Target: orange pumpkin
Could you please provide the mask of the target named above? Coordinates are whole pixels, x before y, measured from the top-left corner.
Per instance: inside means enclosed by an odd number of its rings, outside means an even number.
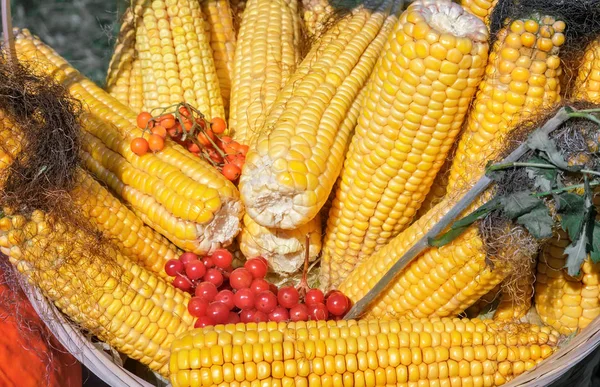
[[[0,386],[7,387],[37,387],[41,386],[56,387],[82,387],[82,372],[80,363],[61,346],[37,314],[23,292],[7,284],[5,271],[11,270],[5,258],[0,256],[0,311],[0,375]]]

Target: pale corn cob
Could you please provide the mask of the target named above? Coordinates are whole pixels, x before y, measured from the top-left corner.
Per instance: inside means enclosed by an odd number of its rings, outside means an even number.
[[[535,306],[538,314],[544,323],[554,328],[563,334],[570,334],[584,328],[600,315],[600,263],[593,264],[589,258],[582,265],[580,278],[572,277],[568,275],[565,268],[566,260],[564,249],[571,243],[567,235],[560,229],[542,248],[538,261],[535,288]]]
[[[573,98],[584,99],[594,103],[600,103],[600,40],[593,41],[595,42],[590,43],[585,52],[577,77],[576,82],[573,88]]]
[[[140,12],[141,22],[137,24],[135,48],[140,59],[143,79],[144,110],[150,110],[183,102],[191,104],[209,118],[225,117],[223,103],[209,39],[198,0],[153,0],[144,2]]]
[[[461,312],[494,287],[515,268],[498,266],[493,272],[487,266],[483,242],[476,228],[471,227],[451,243],[441,248],[429,248],[403,270],[370,308],[368,317],[382,317],[387,315],[425,317],[441,311],[455,313]],[[518,85],[519,81],[507,81],[512,75],[502,70],[511,67],[501,56],[519,51],[512,47],[521,43],[521,37],[502,32],[495,44],[469,122],[468,130],[462,137],[451,170],[464,170],[470,179],[475,179],[483,173],[484,160],[504,149],[503,140],[507,125],[498,125],[498,118],[492,110],[494,101],[485,94],[498,95],[509,86],[528,86],[527,81],[532,83],[521,98],[509,90],[510,99],[524,102],[531,110],[558,101],[558,83],[555,77],[561,70],[552,63],[552,71],[547,78],[535,74]],[[356,268],[340,285],[340,289],[354,301],[361,299],[399,258],[452,207],[468,188],[469,184],[460,184],[445,199]],[[469,158],[480,159],[472,147],[486,144],[486,149],[476,149],[488,155],[481,159],[482,166],[464,164]],[[523,32],[526,24],[531,28],[530,20],[514,20],[507,29]],[[491,196],[489,192],[478,199],[463,215],[467,214]],[[547,17],[540,19],[553,23],[556,29],[564,28],[564,23],[556,22]],[[504,104],[505,111],[519,111],[516,105]],[[552,51],[553,55],[547,59],[558,60],[556,50],[545,47],[547,51]],[[524,35],[524,41],[529,44],[531,36]],[[523,70],[519,70],[514,73],[521,79]],[[557,45],[562,44],[563,37],[555,40]],[[493,84],[498,85],[498,93],[493,90]],[[533,50],[523,50],[533,55]],[[488,110],[486,102],[492,104]],[[537,70],[541,64],[532,67]],[[497,139],[494,134],[502,134]]]
[[[26,31],[21,31],[16,36],[17,53],[22,60],[33,62],[40,71],[50,73],[67,87],[72,96],[85,102],[86,113],[83,119],[83,160],[87,168],[131,205],[135,213],[147,224],[164,235],[180,248],[203,254],[221,246],[229,244],[238,233],[242,210],[239,194],[235,186],[209,164],[195,157],[178,145],[168,142],[163,151],[138,157],[130,149],[130,141],[135,137],[139,137],[143,134],[135,125],[137,115],[80,74],[52,50]]]
[[[225,120],[228,116],[232,77],[236,43],[236,34],[233,23],[232,11],[230,7],[229,0],[200,0],[202,14],[205,20],[205,26],[209,34],[212,52],[225,112]]]
[[[319,36],[324,30],[332,17],[335,10],[334,9],[329,0],[302,0],[302,14],[305,28],[309,39],[312,39]]]
[[[131,211],[86,172],[82,170],[76,170],[76,187],[69,193],[78,214],[85,217],[99,231],[114,244],[125,257],[164,278],[169,278],[164,269],[167,260],[178,258],[178,250],[162,236],[148,227]],[[0,140],[3,144],[0,148],[0,172],[8,168],[20,151],[20,144],[22,140],[22,133],[14,124],[10,122],[4,113],[0,110]]]
[[[271,229],[261,226],[253,220],[246,214],[243,218],[243,226],[239,238],[239,247],[246,258],[261,256],[267,260],[271,269],[276,273],[283,275],[288,275],[296,273],[302,269],[306,252],[306,236],[309,235],[309,261],[315,261],[321,250],[321,224],[320,217],[316,217],[308,223],[294,230]]]
[[[146,365],[164,376],[168,376],[168,361],[173,340],[178,335],[193,327],[194,319],[187,311],[187,304],[190,298],[188,294],[180,291],[148,271],[133,263],[114,250],[107,250],[108,258],[89,252],[90,246],[95,246],[95,237],[73,226],[51,218],[41,211],[35,210],[29,219],[19,215],[7,215],[11,212],[4,209],[5,216],[0,219],[0,251],[8,256],[12,264],[31,282],[40,288],[45,297],[52,302],[73,321],[120,352]]]
[[[529,18],[513,21],[508,28],[503,29],[490,56],[486,76],[481,84],[459,143],[448,178],[447,192],[452,192],[456,187],[464,185],[469,187],[484,174],[486,163],[496,158],[501,151],[508,135],[522,120],[552,106],[560,100],[559,78],[561,71],[558,53],[565,39],[563,34],[565,23],[552,17],[535,15]]]
[[[486,25],[490,25],[490,17],[492,12],[498,1],[499,0],[462,0],[461,3],[463,7],[486,23]]]
[[[248,153],[240,181],[240,192],[248,214],[258,223],[266,227],[293,229],[305,224],[316,216],[328,197],[343,164],[343,160],[359,111],[353,112],[353,104],[367,80],[383,47],[387,37],[397,19],[392,6],[397,7],[390,1],[386,1],[377,10],[368,6],[360,6],[351,14],[338,22],[311,51],[299,67],[298,72],[283,89],[266,120],[265,127]]]
[[[250,144],[252,135],[261,128],[268,112],[279,92],[294,71],[300,59],[300,23],[297,0],[250,0],[247,4],[238,36],[233,70],[230,103],[229,126],[235,140],[243,144]]]
[[[498,386],[531,369],[555,352],[559,334],[549,328],[526,324],[512,324],[500,325],[490,320],[432,319],[428,320],[354,321],[316,321],[289,323],[268,323],[227,325],[194,330],[179,337],[174,343],[170,362],[171,382],[174,387],[198,387],[202,385],[239,385],[297,386]]]
[[[408,225],[427,194],[435,176],[443,164],[459,131],[470,102],[483,75],[488,51],[487,30],[481,21],[449,0],[435,2],[426,0],[414,2],[403,14],[388,39],[382,56],[375,68],[352,141],[352,147],[346,156],[335,198],[330,211],[324,241],[321,270],[321,283],[334,288],[356,265],[386,243]],[[444,27],[451,24],[460,28],[455,30]]]

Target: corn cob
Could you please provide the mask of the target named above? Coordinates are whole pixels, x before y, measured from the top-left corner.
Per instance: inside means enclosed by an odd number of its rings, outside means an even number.
[[[92,223],[94,227],[113,243],[125,257],[164,278],[168,277],[164,270],[165,265],[168,260],[178,258],[178,250],[162,236],[143,224],[137,216],[83,170],[77,170],[76,175],[76,187],[69,193],[77,212]],[[8,168],[19,152],[22,139],[21,133],[8,119],[2,111],[0,111],[0,140],[3,144],[0,148],[0,172]],[[4,182],[0,182],[1,187]]]
[[[556,350],[558,334],[550,329],[527,324],[511,324],[501,325],[489,320],[435,319],[431,320],[381,321],[316,321],[289,323],[268,323],[227,325],[193,330],[181,336],[173,343],[170,365],[172,387],[186,387],[206,385],[227,385],[242,384],[300,386],[353,386],[397,385],[418,386],[495,386],[503,384],[540,363]]]
[[[243,144],[250,144],[250,136],[259,129],[263,123],[266,115],[281,89],[294,71],[300,59],[300,21],[298,15],[297,0],[250,0],[245,9],[236,47],[231,94],[229,125],[235,140]]]
[[[134,61],[139,63],[135,49],[135,24],[140,22],[140,18],[136,16],[135,10],[131,8],[127,8],[125,12],[116,44],[109,66],[106,81],[106,88],[107,92],[120,102],[136,111],[140,111],[142,106],[138,106],[142,99],[133,97],[134,101],[140,100],[135,107],[131,105],[130,99],[132,94],[141,87],[141,77],[134,76]],[[138,5],[137,9],[138,11],[142,8]]]
[[[326,201],[342,166],[345,152],[359,112],[352,112],[353,104],[367,80],[380,53],[387,37],[397,19],[394,13],[389,16],[393,2],[387,1],[377,9],[361,5],[352,14],[338,22],[307,56],[300,66],[298,71],[281,92],[266,120],[265,130],[260,133],[252,150],[248,153],[239,186],[247,212],[258,224],[273,228],[293,229],[305,224],[316,216]]]
[[[451,192],[459,185],[469,186],[484,174],[486,163],[496,158],[502,150],[507,137],[520,121],[535,114],[541,110],[550,107],[560,100],[559,90],[560,60],[558,56],[559,48],[564,42],[565,23],[550,16],[533,16],[526,19],[513,21],[508,28],[503,29],[490,56],[486,76],[481,84],[463,134],[458,144],[457,152],[450,170],[447,192]]]
[[[600,40],[596,40],[588,46],[581,64],[573,90],[574,90],[573,95],[574,98],[584,99],[594,103],[600,103]]]
[[[202,254],[230,243],[238,232],[242,211],[239,195],[235,186],[209,164],[195,157],[178,145],[169,142],[161,152],[139,157],[132,153],[129,144],[133,138],[142,136],[142,132],[135,126],[136,114],[120,103],[75,70],[68,63],[40,41],[32,37],[27,30],[16,34],[16,44],[18,55],[22,60],[31,61],[42,71],[52,74],[67,87],[73,97],[85,102],[86,112],[83,122],[83,161],[89,170],[132,206],[135,213],[148,225],[164,235],[180,248]]]
[[[452,158],[450,157],[443,165],[433,181],[429,191],[427,195],[421,204],[418,210],[416,215],[413,220],[417,219],[424,215],[432,208],[443,200],[446,194],[446,188],[448,181],[448,174],[451,163]]]
[[[499,0],[462,0],[461,3],[463,7],[471,13],[478,17],[488,25],[490,24],[490,17],[492,12],[498,1]]]
[[[270,229],[261,226],[255,222],[246,214],[243,219],[243,225],[242,230],[239,236],[239,242],[240,248],[245,257],[250,258],[258,256],[262,256],[267,259],[272,270],[278,274],[287,275],[296,273],[303,265],[305,259],[306,247],[306,236],[309,235],[309,261],[315,261],[321,250],[321,226],[320,217],[316,217],[308,223],[294,230]]]
[[[205,25],[208,30],[213,57],[226,116],[228,115],[232,76],[236,42],[236,33],[234,29],[232,11],[230,7],[229,0],[201,0],[201,4],[202,14],[205,20]]]
[[[567,274],[564,268],[566,261],[564,250],[570,243],[568,236],[560,229],[542,248],[539,258],[535,286],[535,304],[537,312],[544,323],[554,328],[563,334],[570,334],[584,328],[600,314],[600,264],[593,264],[589,258],[583,264],[581,270],[582,274],[580,278],[572,277]]]
[[[328,22],[333,15],[334,11],[335,11],[329,0],[302,0],[303,10],[302,14],[306,31],[308,34],[309,39],[317,37],[323,32],[326,27]]]
[[[140,14],[142,19],[136,29],[136,40],[135,47],[141,63],[143,78],[144,110],[150,110],[183,102],[189,103],[210,118],[225,117],[223,102],[209,40],[201,10],[199,0],[154,0],[144,2]]]
[[[322,257],[321,282],[335,287],[359,262],[370,255],[409,224],[428,191],[436,174],[443,164],[462,123],[471,99],[483,75],[488,51],[486,27],[478,19],[450,1],[434,2],[426,0],[414,2],[403,14],[387,42],[383,55],[374,70],[374,76],[368,86],[367,94],[352,141],[353,148],[348,152],[341,175],[341,180],[329,216]],[[465,27],[459,32],[445,29],[444,23]]]
[[[40,288],[44,295],[76,323],[119,351],[159,372],[164,376],[168,376],[168,362],[171,344],[176,336],[191,328],[195,319],[186,311],[190,295],[176,289],[158,277],[111,250],[106,254],[110,254],[110,262],[88,250],[95,244],[94,237],[73,226],[53,219],[37,209],[28,219],[21,215],[7,216],[0,219],[0,251],[9,256],[11,263],[33,283]]]

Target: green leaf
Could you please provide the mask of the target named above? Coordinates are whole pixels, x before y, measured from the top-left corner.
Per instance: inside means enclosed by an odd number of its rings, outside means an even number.
[[[585,259],[587,255],[586,247],[587,237],[586,232],[585,234],[586,225],[584,224],[580,238],[576,241],[571,243],[564,251],[567,256],[566,264],[565,266],[568,270],[568,274],[572,276],[576,276],[579,274],[580,268]]]
[[[582,196],[572,193],[567,192],[558,195],[558,213],[561,217],[561,228],[568,233],[570,239],[574,241],[578,239],[585,220],[585,212],[584,199]]]
[[[600,262],[600,222],[597,221],[592,224],[590,250],[590,257],[594,263]]]
[[[552,229],[554,222],[547,207],[543,203],[530,211],[520,216],[516,220],[517,223],[522,225],[537,239],[542,239],[551,237],[553,233]]]
[[[476,221],[484,217],[492,211],[498,208],[500,205],[498,198],[495,198],[485,203],[468,215],[454,222],[448,231],[435,237],[429,238],[428,241],[428,245],[432,247],[440,247],[449,243],[455,239],[460,235],[471,225]]]
[[[503,212],[509,219],[513,219],[518,217],[524,214],[529,212],[535,208],[541,205],[543,206],[543,201],[540,199],[531,195],[530,191],[520,191],[511,194],[505,197],[501,197],[501,203],[503,207]]]
[[[578,171],[582,167],[573,167],[568,165],[562,154],[557,148],[555,141],[549,138],[548,134],[540,130],[535,130],[530,136],[527,141],[527,144],[530,149],[540,151],[544,153],[552,164],[564,170],[573,171]]]
[[[558,170],[556,169],[535,168],[531,167],[527,167],[526,170],[529,178],[533,180],[534,187],[544,192],[550,191],[559,185],[558,176]],[[533,157],[526,162],[540,164],[549,164],[545,159],[538,157]]]

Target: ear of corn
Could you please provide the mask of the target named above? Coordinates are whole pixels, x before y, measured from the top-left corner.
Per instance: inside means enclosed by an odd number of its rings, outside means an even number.
[[[389,16],[392,6],[392,2],[388,1],[375,10],[360,6],[350,15],[338,22],[310,52],[300,66],[298,71],[284,88],[266,120],[265,129],[258,136],[253,148],[248,153],[240,181],[240,191],[248,214],[258,223],[266,227],[293,229],[305,224],[316,216],[324,204],[339,173],[357,115],[353,110],[353,104],[367,80],[384,45],[386,38],[397,19],[395,15]]]
[[[568,275],[565,268],[566,262],[565,248],[571,243],[565,232],[558,231],[542,248],[539,258],[535,286],[535,306],[538,314],[544,323],[554,328],[563,334],[571,334],[585,327],[600,315],[600,264],[593,264],[589,258],[583,264],[581,268],[581,276],[577,278]]]
[[[443,200],[446,194],[446,188],[448,181],[448,175],[451,164],[452,157],[449,157],[447,161],[444,163],[433,181],[429,191],[419,208],[416,215],[413,219],[417,219],[424,215],[432,208]]]
[[[478,19],[464,11],[460,6],[447,0],[442,2],[416,1],[405,11],[389,36],[382,56],[374,70],[352,142],[353,147],[347,154],[340,181],[329,215],[322,259],[321,283],[334,287],[359,263],[396,235],[411,221],[443,163],[459,131],[469,105],[484,72],[488,49],[486,28]],[[462,30],[455,32],[445,28],[444,23],[466,27]]]
[[[294,71],[300,59],[300,23],[297,0],[249,0],[245,9],[237,43],[234,62],[229,121],[229,126],[235,140],[243,144],[250,144],[251,138],[261,127],[270,108],[279,92]]]
[[[573,90],[573,98],[584,99],[594,103],[600,103],[600,40],[596,40],[589,45],[586,50],[581,64]]]
[[[489,292],[483,296],[469,307],[465,311],[466,316],[470,318],[474,318],[479,316],[480,314],[489,312],[495,302],[499,299],[501,292],[501,284],[498,284]]]
[[[261,226],[252,220],[248,215],[244,215],[242,231],[239,236],[239,245],[242,252],[248,258],[259,256],[265,257],[274,272],[284,275],[288,275],[301,271],[305,259],[306,247],[306,236],[309,235],[309,261],[315,261],[321,250],[321,224],[320,217],[316,217],[308,223],[293,230],[271,229]]]
[[[221,94],[226,116],[229,111],[229,105],[233,67],[236,43],[236,33],[234,29],[232,11],[228,0],[200,0],[202,12],[209,35],[212,52]]]
[[[267,323],[226,325],[193,330],[181,336],[173,343],[170,364],[171,382],[174,387],[228,384],[246,382],[260,385],[309,386],[378,385],[437,386],[447,385],[490,386],[503,384],[540,363],[555,351],[559,334],[549,329],[527,324],[511,324],[501,325],[489,320],[433,319],[429,320],[383,321],[317,321],[289,323]]]
[[[123,17],[123,20],[112,58],[109,65],[106,81],[106,89],[109,94],[123,104],[130,107],[133,111],[138,112],[142,111],[143,105],[141,63],[137,55],[135,48],[135,28],[137,24],[141,22],[140,14],[141,4],[138,0],[133,9],[128,7]]]
[[[564,23],[549,16],[535,16],[526,19],[513,21],[508,28],[502,30],[489,59],[489,63],[485,78],[480,87],[451,167],[447,189],[448,193],[463,185],[470,186],[483,175],[488,160],[494,160],[503,149],[507,137],[520,121],[552,106],[560,100],[559,90],[560,62],[558,55],[559,49],[564,42]]]
[[[144,110],[150,110],[183,102],[189,103],[210,118],[225,117],[222,97],[206,27],[198,0],[155,0],[143,2],[140,12],[141,22],[137,25],[135,47],[140,60],[143,77]]]
[[[168,260],[178,258],[178,250],[162,236],[148,227],[131,211],[86,172],[78,169],[76,177],[76,187],[69,193],[78,215],[85,217],[99,231],[117,247],[120,253],[132,261],[164,278],[168,277],[164,270],[165,264]],[[20,151],[21,135],[20,131],[5,117],[4,113],[0,111],[0,140],[3,144],[0,148],[0,171],[7,169]]]
[[[40,70],[52,74],[68,88],[72,96],[84,102],[87,111],[83,119],[83,160],[88,169],[133,207],[135,213],[148,225],[164,235],[180,248],[202,254],[221,246],[229,244],[238,233],[242,210],[239,194],[235,186],[209,164],[195,157],[178,145],[168,142],[161,152],[140,157],[132,153],[129,144],[133,138],[142,136],[142,131],[135,126],[136,114],[120,103],[80,74],[63,59],[25,30],[17,35],[16,44],[18,56],[37,64]]]
[[[498,1],[499,0],[462,0],[461,3],[464,8],[476,16],[489,25],[490,21],[490,17],[492,12]]]
[[[88,249],[94,244],[94,237],[68,224],[53,220],[41,211],[34,211],[29,219],[22,216],[3,217],[0,221],[0,251],[8,256],[12,264],[30,281],[40,288],[46,298],[52,302],[76,323],[122,353],[147,365],[164,376],[168,376],[168,366],[171,344],[176,336],[190,329],[195,321],[186,309],[190,296],[174,288],[163,280],[113,251],[109,252],[111,261],[107,261]]]
[[[555,39],[539,38],[542,43],[536,44],[534,35],[530,32],[525,33],[525,25],[531,29],[535,19],[515,20],[500,36],[495,44],[467,126],[467,130],[462,136],[450,171],[461,171],[455,176],[468,176],[469,182],[482,175],[486,161],[501,151],[506,132],[510,129],[508,112],[516,113],[525,106],[530,112],[558,101],[558,83],[556,76],[560,71],[556,49],[546,47],[546,43],[561,45],[564,38],[557,30]],[[499,265],[492,271],[487,265],[482,240],[475,227],[471,227],[451,243],[441,248],[430,248],[403,270],[370,309],[368,317],[381,317],[386,315],[423,317],[433,315],[451,315],[467,308],[502,281],[514,268]],[[456,184],[456,188],[451,188],[445,199],[352,271],[338,287],[354,301],[361,299],[393,264],[426,232],[444,215],[468,187]],[[540,50],[529,62],[538,57],[549,62],[530,66],[531,74],[529,69],[521,70],[511,62],[504,64],[508,58],[519,59],[520,52],[514,47],[521,45],[523,41],[529,46],[540,46]],[[553,25],[556,30],[564,29],[564,24],[547,17],[542,17],[543,25]],[[498,116],[492,109],[497,101],[511,102],[502,104],[507,116]],[[509,89],[510,85],[527,88],[520,96]],[[485,194],[464,215],[475,209],[490,194]],[[529,47],[522,47],[525,54],[533,55],[534,51]],[[548,67],[548,71],[539,76],[540,68]],[[517,63],[529,63],[526,56]],[[505,91],[505,99],[495,99]],[[511,69],[511,64],[514,71],[506,73],[505,68]],[[525,73],[530,78],[521,78]]]
[[[510,276],[506,279],[506,283],[502,289],[498,306],[493,316],[494,320],[510,320],[519,319],[525,316],[531,308],[533,299],[535,275],[535,259],[529,259],[530,268],[522,268],[525,270],[521,273],[518,273],[514,279]]]

